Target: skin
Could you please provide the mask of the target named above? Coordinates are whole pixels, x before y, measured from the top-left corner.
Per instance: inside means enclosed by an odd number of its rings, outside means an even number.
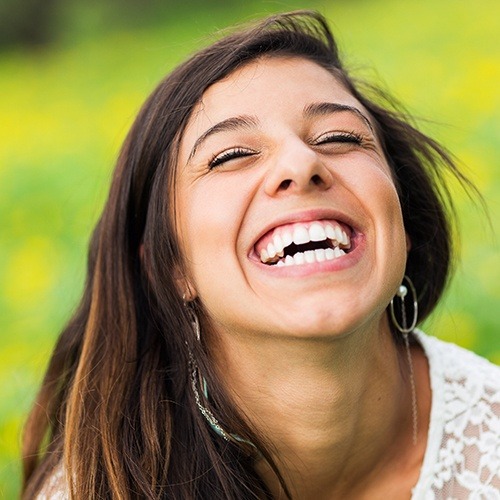
[[[287,483],[298,498],[409,498],[411,488],[416,483],[425,447],[430,398],[426,359],[418,347],[413,349],[419,404],[419,445],[412,446],[411,398],[404,356],[393,343],[385,310],[403,279],[407,253],[407,242],[399,202],[390,171],[366,109],[328,72],[311,61],[295,57],[278,57],[252,61],[208,89],[194,111],[181,140],[177,176],[178,195],[177,226],[188,275],[185,286],[190,298],[199,297],[210,317],[216,365],[231,394],[257,430],[271,442]],[[269,230],[286,223],[307,222],[324,219],[338,220],[353,229],[353,250],[347,255],[331,262],[279,268],[261,263],[254,246]],[[257,468],[277,496],[280,488],[264,462]],[[317,103],[330,103],[320,113]],[[357,139],[338,139],[355,134]]]

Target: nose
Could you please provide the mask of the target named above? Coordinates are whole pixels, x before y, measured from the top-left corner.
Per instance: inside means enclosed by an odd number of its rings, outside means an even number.
[[[271,165],[265,183],[265,192],[270,196],[276,196],[280,194],[299,194],[317,190],[323,191],[329,189],[333,183],[333,175],[322,161],[318,154],[307,144],[298,138],[292,139],[285,142],[276,154],[275,161],[271,160]]]

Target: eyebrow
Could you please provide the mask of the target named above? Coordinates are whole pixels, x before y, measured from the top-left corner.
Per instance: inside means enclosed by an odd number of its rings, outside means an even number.
[[[193,158],[201,144],[207,140],[211,136],[221,132],[234,131],[243,129],[247,129],[258,126],[259,121],[255,116],[247,115],[243,115],[229,118],[217,123],[204,132],[195,142],[188,158],[188,162]],[[330,102],[311,103],[304,108],[303,112],[304,118],[313,118],[317,116],[323,116],[336,113],[345,112],[353,113],[362,119],[372,132],[373,127],[368,118],[357,108],[353,106]]]
[[[212,135],[222,132],[239,130],[242,129],[248,129],[257,126],[259,122],[257,118],[249,115],[243,115],[241,116],[231,117],[220,122],[211,127],[207,130],[196,140],[189,156],[188,161],[192,159],[200,145]]]
[[[330,102],[320,102],[318,103],[313,103],[308,105],[304,108],[303,115],[307,118],[312,118],[318,116],[322,116],[342,112],[349,112],[354,114],[361,118],[373,133],[373,127],[368,117],[364,115],[362,111],[355,107],[354,106]]]

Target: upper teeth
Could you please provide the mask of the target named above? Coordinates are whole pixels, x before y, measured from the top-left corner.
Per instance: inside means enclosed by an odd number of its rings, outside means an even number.
[[[330,222],[316,221],[309,225],[298,223],[275,230],[266,248],[261,249],[260,254],[260,258],[263,263],[270,263],[276,262],[282,265],[293,264],[289,258],[279,261],[279,258],[284,257],[284,249],[293,243],[297,245],[321,241],[330,240],[336,249],[321,249],[315,251],[299,252],[293,256],[294,264],[311,263],[317,261],[330,260],[345,254],[340,248],[346,249],[350,248],[350,239],[346,232],[339,225]]]

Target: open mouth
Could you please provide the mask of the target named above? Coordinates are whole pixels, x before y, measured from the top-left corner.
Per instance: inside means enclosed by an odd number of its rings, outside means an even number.
[[[335,260],[349,253],[352,249],[351,240],[353,236],[353,228],[334,220],[318,220],[310,222],[289,224],[277,227],[266,234],[256,243],[255,248],[256,253],[262,263],[268,265],[285,266],[300,265]]]

